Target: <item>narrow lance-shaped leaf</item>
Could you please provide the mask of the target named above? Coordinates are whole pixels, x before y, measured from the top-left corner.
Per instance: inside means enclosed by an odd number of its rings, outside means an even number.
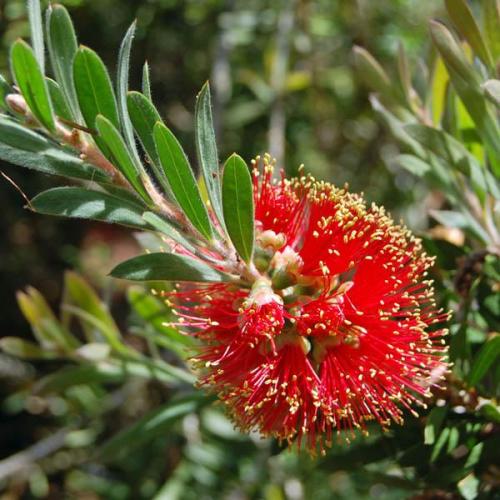
[[[165,174],[160,163],[154,139],[154,129],[155,125],[161,118],[156,108],[148,98],[139,92],[132,91],[128,93],[127,100],[129,115],[136,133],[142,145],[150,160],[150,164],[156,176],[157,180],[165,192],[172,198],[171,190]]]
[[[252,182],[248,167],[242,158],[234,153],[226,162],[224,166],[222,188],[222,199],[225,224],[229,235],[238,253],[245,262],[249,262],[252,258],[254,242],[254,210]]]
[[[150,77],[150,71],[148,62],[146,61],[143,66],[142,75],[142,92],[145,96],[147,99],[151,100],[152,98],[151,88]]]
[[[112,277],[136,281],[172,281],[176,282],[180,281],[195,282],[221,282],[229,280],[229,276],[225,275],[210,267],[201,261],[188,256],[179,255],[171,253],[151,253],[133,258],[118,265],[110,273]]]
[[[57,148],[46,138],[9,119],[0,117],[0,159],[10,162],[16,165],[40,171],[52,175],[105,182],[109,180],[109,176],[101,170],[94,167],[84,162],[79,158]]]
[[[103,116],[113,124],[117,128],[119,128],[119,121],[116,101],[109,75],[104,64],[98,55],[93,51],[86,47],[80,47],[77,51],[74,60],[73,71],[75,88],[81,111],[87,126],[94,130],[96,126],[95,122],[98,114]]]
[[[33,114],[40,122],[44,126],[51,132],[55,132],[55,126],[52,107],[45,78],[30,46],[21,40],[17,40],[13,45],[11,51],[11,62],[12,72],[15,78],[17,84],[28,106]]]
[[[386,98],[392,99],[396,97],[392,84],[387,74],[374,57],[365,49],[356,45],[353,50],[354,58],[354,62],[360,76],[370,88],[379,93]]]
[[[156,436],[166,432],[177,421],[181,419],[185,416],[194,412],[205,403],[207,403],[211,400],[205,396],[196,395],[192,395],[182,399],[175,399],[162,406],[156,410],[150,412],[128,428],[114,436],[100,449],[100,456],[105,460],[112,458],[116,460],[116,456],[123,457],[145,441],[151,440]]]
[[[192,171],[187,158],[181,146],[171,131],[163,124],[163,123],[159,122],[154,126],[154,138],[160,162],[168,181],[173,194],[178,203],[186,215],[193,225],[202,235],[208,239],[212,238],[212,230],[207,211],[199,192],[194,175]]]
[[[445,0],[446,7],[449,15],[453,22],[460,32],[462,36],[466,39],[474,51],[487,67],[492,68],[494,65],[491,54],[482,37],[481,33],[470,9],[465,0]]]
[[[468,377],[469,385],[474,386],[480,382],[492,366],[494,367],[500,359],[500,336],[497,335],[486,342],[482,347],[475,357],[472,364],[471,370]]]
[[[159,165],[159,159],[155,144],[153,132],[156,123],[162,120],[155,106],[142,94],[136,91],[132,91],[128,93],[127,102],[131,120],[138,137],[152,163]],[[162,170],[161,175],[166,179]]]
[[[36,212],[51,215],[97,220],[110,223],[114,223],[141,229],[147,229],[148,225],[142,217],[142,207],[106,193],[75,187],[59,187],[42,192],[31,200],[31,206]]]
[[[198,159],[212,207],[220,223],[223,224],[224,220],[222,208],[221,185],[219,163],[212,115],[209,83],[207,81],[202,88],[197,98],[195,113],[195,128],[196,144]]]
[[[127,104],[128,83],[129,77],[130,55],[132,43],[135,32],[136,22],[134,21],[127,31],[121,44],[118,58],[117,79],[118,112],[125,142],[131,154],[133,160],[136,164],[139,170],[143,168],[139,158],[135,141],[133,128],[130,119]]]
[[[27,6],[28,8],[28,14],[30,27],[31,41],[36,58],[43,73],[45,70],[45,60],[44,43],[41,8],[40,0],[28,0]]]
[[[479,80],[473,69],[467,60],[465,55],[456,39],[442,23],[435,21],[430,21],[430,30],[433,41],[447,66],[451,67],[465,81],[471,85],[477,85]]]
[[[449,80],[449,77],[441,57],[437,56],[434,66],[432,77],[432,81],[430,89],[431,94],[430,99],[433,121],[435,125],[439,125],[441,122],[442,116],[445,109],[446,96],[446,92]]]
[[[96,119],[96,125],[100,140],[104,142],[107,150],[109,151],[110,159],[144,200],[148,202],[149,198],[140,180],[140,173],[134,160],[124,141],[116,127],[108,119],[99,114]]]
[[[399,42],[398,49],[398,70],[401,87],[406,100],[410,108],[412,104],[412,87],[409,64],[408,60],[403,44]]]
[[[51,64],[54,75],[69,106],[75,119],[80,119],[80,113],[73,78],[73,62],[78,49],[76,36],[71,19],[66,9],[61,5],[53,5],[47,9],[46,19],[47,41]]]
[[[106,305],[100,299],[97,294],[87,282],[80,276],[74,272],[69,271],[65,273],[65,289],[68,301],[84,310],[103,323],[108,331],[118,340],[121,336],[120,332]]]

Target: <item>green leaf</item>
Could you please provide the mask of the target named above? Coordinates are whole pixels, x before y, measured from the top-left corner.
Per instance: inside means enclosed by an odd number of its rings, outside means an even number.
[[[448,411],[446,406],[438,407],[436,405],[428,415],[426,425],[424,431],[424,444],[429,445],[433,445],[440,431]]]
[[[490,368],[494,366],[500,360],[500,336],[496,335],[484,344],[474,358],[472,363],[471,370],[468,377],[468,381],[471,386],[476,386],[484,377],[488,372]]]
[[[120,339],[121,335],[119,330],[107,307],[100,299],[96,293],[84,279],[74,272],[69,271],[65,273],[65,292],[68,303],[73,304],[92,315],[106,326],[106,330],[116,339]]]
[[[401,89],[407,103],[410,108],[412,107],[412,102],[415,98],[416,93],[412,89],[412,84],[411,79],[410,68],[408,58],[406,52],[402,43],[400,42],[398,45],[398,70]]]
[[[30,46],[21,40],[17,40],[13,45],[11,51],[11,68],[17,84],[29,108],[33,114],[40,122],[45,127],[51,132],[55,132],[55,126],[51,102],[44,76]]]
[[[104,321],[93,314],[79,307],[69,304],[64,304],[63,307],[64,312],[68,314],[68,316],[73,316],[79,319],[85,330],[90,341],[101,341],[105,340],[114,351],[122,356],[126,356],[133,352],[122,341],[115,327]]]
[[[453,69],[463,80],[469,84],[476,85],[479,83],[479,79],[466,57],[458,42],[445,25],[438,21],[430,20],[430,30],[433,41],[442,57],[446,65]]]
[[[471,473],[457,483],[457,487],[460,493],[465,500],[472,500],[477,499],[480,485],[480,480],[472,473]]]
[[[139,170],[142,170],[142,165],[139,158],[135,141],[133,127],[128,113],[127,100],[129,74],[130,58],[131,48],[136,26],[135,20],[127,31],[120,47],[118,59],[117,80],[118,113],[126,145],[130,152],[134,161],[137,165]]]
[[[39,65],[39,66],[43,73],[45,69],[45,60],[44,41],[41,9],[40,0],[28,0],[27,3],[28,14],[30,27],[31,41],[35,55]]]
[[[7,354],[23,359],[53,359],[57,357],[57,354],[34,343],[17,337],[4,337],[0,339],[0,349]]]
[[[442,130],[418,124],[411,124],[404,127],[405,131],[412,137],[433,153],[447,161],[451,165],[470,179],[476,192],[480,198],[484,198],[484,193],[490,191],[494,194],[498,194],[498,189],[495,182],[488,182],[487,173],[472,154],[468,151],[462,143]]]
[[[500,80],[492,79],[486,81],[482,86],[484,92],[487,98],[498,107],[500,107]]]
[[[219,163],[212,115],[209,83],[207,81],[202,88],[197,98],[195,112],[195,132],[198,160],[208,193],[212,207],[220,223],[224,225],[224,219],[222,207],[222,201],[220,175]]]
[[[470,65],[458,43],[448,30],[439,22],[431,21],[431,32],[434,42],[446,65],[454,89],[477,127],[477,131],[483,140],[488,152],[493,171],[496,176],[500,176],[500,142],[498,138],[500,134],[500,129],[493,111],[484,96],[480,86],[481,78]]]
[[[41,135],[6,117],[0,117],[0,142],[13,148],[17,148],[22,151],[28,151],[38,153],[42,152],[50,148],[52,145],[48,139]]]
[[[445,66],[441,57],[437,55],[432,75],[431,92],[431,105],[433,121],[434,125],[438,126],[441,122],[445,107],[449,77]]]
[[[450,434],[450,429],[449,427],[445,427],[441,432],[432,450],[430,462],[432,463],[436,461],[447,442]]]
[[[212,230],[207,211],[197,186],[196,180],[190,166],[187,158],[181,146],[171,131],[162,123],[157,122],[154,128],[154,138],[160,162],[167,178],[174,197],[186,215],[193,225],[202,235],[208,239],[212,238]]]
[[[188,353],[187,347],[193,346],[194,342],[193,337],[180,333],[176,327],[167,326],[165,323],[172,321],[173,315],[163,302],[141,287],[135,286],[129,286],[127,290],[128,301],[135,312],[146,323],[146,327],[151,326],[159,336],[152,336],[152,341],[163,347],[166,347],[176,353],[183,359],[187,357]]]
[[[500,32],[499,28],[500,24],[500,3],[496,0],[483,0],[482,5],[484,32],[487,39],[489,47],[492,52],[493,60],[497,61],[500,56]]]
[[[353,50],[354,60],[354,64],[361,79],[373,90],[380,93],[384,98],[392,100],[395,96],[394,89],[388,76],[384,70],[372,55],[365,49],[356,45]]]
[[[47,31],[47,42],[52,69],[56,80],[60,86],[67,103],[71,110],[74,118],[80,119],[80,112],[73,77],[73,63],[78,49],[75,31],[70,17],[64,6],[56,4],[47,8],[47,17],[46,21]]]
[[[133,258],[120,264],[113,269],[110,274],[112,277],[136,281],[169,281],[220,282],[227,281],[229,277],[210,267],[206,264],[198,260],[191,257],[169,253],[152,253]]]
[[[248,167],[244,161],[240,156],[234,154],[229,157],[224,166],[222,188],[222,199],[225,224],[229,235],[237,251],[243,260],[248,263],[252,259],[254,242],[254,213],[252,181]]]
[[[71,111],[64,96],[60,87],[57,82],[49,78],[46,79],[55,115],[69,121],[73,121],[73,116]]]
[[[456,211],[448,210],[430,210],[429,212],[431,216],[444,226],[466,229],[470,231],[483,242],[489,242],[490,238],[489,236],[478,222],[470,215]]]
[[[151,166],[155,174],[157,179],[165,191],[170,194],[171,190],[164,172],[161,167],[154,139],[153,131],[156,123],[162,120],[156,108],[147,97],[140,93],[135,91],[130,91],[127,97],[128,110],[133,126],[140,141],[151,162]]]
[[[31,205],[35,211],[43,214],[97,220],[109,223],[114,223],[136,228],[144,229],[149,227],[142,217],[143,208],[138,204],[133,204],[117,197],[103,192],[99,192],[77,187],[57,187],[41,193],[31,200]]]
[[[188,414],[196,412],[196,411],[211,400],[207,397],[199,394],[195,394],[179,399],[175,399],[170,401],[154,411],[147,414],[137,422],[113,437],[100,449],[100,455],[104,460],[111,459],[116,460],[129,454],[138,446],[168,431],[173,424]]]
[[[149,380],[158,380],[162,382],[169,383],[178,381],[178,378],[164,371],[153,368],[139,361],[133,360],[109,360],[91,365],[87,364],[64,368],[41,379],[35,386],[34,390],[37,394],[60,393],[76,385],[83,385],[87,386],[91,384],[102,383],[118,383],[133,377],[137,377]]]
[[[113,123],[102,115],[98,115],[96,119],[96,125],[100,138],[106,146],[113,164],[116,166],[129,182],[145,201],[149,201],[149,198],[140,180],[140,173],[136,163],[133,158],[117,128],[113,124]]]
[[[486,66],[490,68],[494,68],[494,65],[491,54],[482,37],[481,33],[470,9],[465,0],[445,0],[446,8],[450,17],[460,33],[468,42],[477,56],[481,59]]]
[[[500,407],[495,405],[494,403],[487,403],[483,405],[482,405],[480,409],[480,412],[482,416],[483,416],[490,421],[496,423],[496,424],[500,424]]]
[[[43,172],[48,174],[80,179],[85,179],[105,182],[110,179],[106,173],[84,162],[80,159],[57,148],[48,140],[42,136],[6,118],[0,117],[0,159],[24,167]]]
[[[395,160],[396,164],[401,166],[414,175],[421,177],[431,170],[431,166],[429,164],[415,156],[407,154],[403,154],[398,156]]]
[[[142,87],[142,92],[147,99],[152,100],[151,88],[150,79],[150,71],[148,62],[146,61],[143,66],[142,77],[142,82],[141,89]]]
[[[57,319],[44,298],[36,289],[29,286],[25,292],[18,292],[16,296],[20,308],[23,314],[30,324],[32,328],[33,333],[40,344],[44,347],[51,349],[55,349],[60,352],[70,352],[81,344]]]
[[[99,114],[103,116],[112,123],[114,127],[119,128],[119,121],[116,101],[111,81],[108,73],[104,64],[98,55],[93,51],[86,47],[80,47],[75,54],[73,65],[73,70],[74,84],[77,97],[86,125],[92,129],[96,128],[96,119]]]
[[[178,231],[170,224],[166,221],[157,215],[151,212],[146,212],[143,214],[143,218],[148,224],[168,237],[178,243],[186,249],[194,253],[196,252],[196,248]]]
[[[464,468],[474,467],[479,461],[481,459],[481,455],[484,447],[484,442],[480,442],[475,445],[472,449],[469,455],[465,464],[464,463]]]

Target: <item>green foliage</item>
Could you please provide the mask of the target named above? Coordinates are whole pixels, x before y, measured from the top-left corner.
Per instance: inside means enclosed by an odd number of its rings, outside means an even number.
[[[470,45],[462,46],[447,26],[437,21],[430,21],[430,31],[437,55],[426,87],[431,93],[419,95],[406,71],[400,70],[399,81],[391,83],[382,67],[364,49],[355,49],[355,61],[360,72],[366,76],[366,83],[379,94],[372,97],[373,107],[390,127],[391,131],[408,153],[399,157],[402,166],[444,192],[457,214],[452,219],[445,213],[434,212],[434,217],[441,222],[447,220],[445,224],[465,229],[487,246],[497,246],[499,241],[498,227],[500,215],[495,207],[500,199],[498,160],[500,131],[495,103],[486,89],[492,88],[496,70],[491,55],[494,49],[483,36],[467,4],[462,0],[449,0],[446,5],[457,30]],[[397,99],[401,88],[406,88],[405,95],[413,99]]]

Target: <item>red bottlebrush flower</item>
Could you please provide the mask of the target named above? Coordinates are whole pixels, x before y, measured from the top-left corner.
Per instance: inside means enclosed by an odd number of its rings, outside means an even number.
[[[346,431],[349,437],[356,429],[366,432],[368,421],[376,421],[385,429],[391,422],[402,423],[405,408],[412,412],[415,405],[425,406],[422,401],[447,370],[443,337],[446,331],[438,326],[448,315],[436,309],[431,282],[424,279],[433,260],[422,251],[421,243],[405,228],[395,224],[382,208],[372,205],[368,208],[361,197],[308,176],[288,180],[272,181],[272,166],[266,156],[263,167],[255,163],[253,173],[256,228],[255,274],[259,276],[254,282],[190,286],[170,295],[184,324],[203,342],[194,364],[199,371],[200,384],[209,386],[226,405],[236,424],[243,430],[259,429],[262,435],[298,443],[305,442],[311,451],[331,445],[334,435]]]

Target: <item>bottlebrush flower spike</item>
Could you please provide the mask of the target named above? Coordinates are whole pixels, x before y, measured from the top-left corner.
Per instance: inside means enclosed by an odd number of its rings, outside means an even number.
[[[199,374],[199,385],[210,387],[225,404],[236,424],[243,430],[257,429],[264,435],[300,445],[304,441],[313,453],[331,445],[335,434],[344,433],[349,439],[357,429],[367,433],[367,422],[376,420],[384,429],[392,422],[402,424],[404,409],[414,413],[447,370],[443,337],[446,331],[438,326],[448,315],[436,309],[431,284],[425,277],[434,260],[422,251],[421,243],[405,228],[395,224],[383,209],[374,205],[367,207],[361,197],[308,176],[272,181],[273,163],[267,156],[254,162],[253,189],[255,208],[256,244],[253,270],[238,282],[181,286],[167,298],[175,305],[183,326],[203,342],[193,364]]]

